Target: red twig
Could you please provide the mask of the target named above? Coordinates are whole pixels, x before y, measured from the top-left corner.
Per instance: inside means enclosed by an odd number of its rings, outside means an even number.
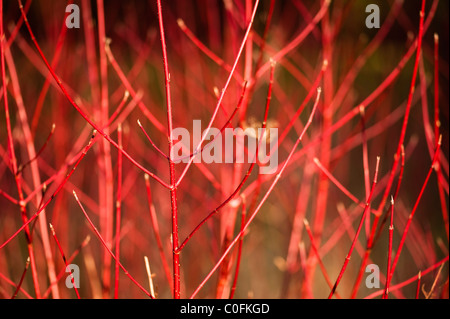
[[[48,91],[50,87],[51,79],[51,74],[47,72],[44,84],[39,94],[34,111],[31,123],[31,133],[34,138],[36,136],[36,132],[38,125],[40,116],[41,116],[44,103]],[[65,23],[66,21],[65,19],[61,26],[57,42],[57,45],[54,51],[53,57],[51,63],[52,68],[56,68],[60,60],[62,50],[64,42],[68,29]],[[67,5],[71,4],[74,1],[70,0]],[[65,15],[67,18],[67,13]],[[21,17],[23,21],[23,17],[21,16]]]
[[[125,91],[123,97],[121,101],[117,107],[114,111],[112,115],[110,116],[108,121],[105,126],[109,127],[111,124],[117,117],[124,107],[130,95],[131,94],[127,91]]]
[[[20,280],[16,287],[16,289],[11,299],[15,299],[17,295],[20,290],[28,268],[30,263],[30,259],[28,256],[25,267]]]
[[[321,20],[327,11],[330,4],[332,0],[325,0],[322,5],[315,17],[314,17],[302,31],[299,35],[298,35],[287,45],[276,53],[272,58],[275,62],[281,59],[290,52],[303,42],[303,41],[311,32],[315,27],[317,23]],[[255,79],[259,78],[263,73],[269,69],[271,63],[267,62],[262,65],[256,73]]]
[[[1,195],[14,204],[17,205],[19,204],[19,201],[8,194],[2,190],[0,190],[0,195]]]
[[[52,234],[54,238],[59,250],[65,265],[65,266],[67,270],[68,265],[69,265],[66,259],[66,257],[58,239],[55,232],[54,228],[51,223],[49,225],[52,232]],[[70,273],[70,277],[78,299],[81,299],[77,288],[75,284],[75,281],[72,273]]]
[[[420,290],[421,278],[422,274],[420,270],[417,276],[417,285],[415,299],[419,299]]]
[[[216,138],[220,136],[227,127],[231,126],[231,122],[235,115],[237,113],[241,106],[246,92],[248,82],[246,81],[245,80],[242,88],[242,92],[238,102],[235,108],[227,120],[218,133],[198,150],[195,151],[189,155],[184,157],[179,157],[178,159],[182,161],[184,159],[188,157],[192,157],[200,153],[209,145],[216,140]]]
[[[7,46],[9,48],[15,39],[22,25],[24,20],[22,16],[21,15],[17,23],[11,33],[9,39],[8,37]],[[32,0],[27,0],[24,7],[24,11],[27,13],[29,10]]]
[[[169,284],[173,291],[172,283],[169,266],[165,255],[163,246],[160,233],[156,211],[154,206],[151,192],[149,176],[145,175],[145,182],[148,202],[149,206],[151,222],[152,227],[158,247],[165,274]]]
[[[296,205],[292,228],[288,248],[286,260],[286,269],[281,298],[285,298],[291,282],[290,278],[296,269],[298,264],[298,262],[300,242],[304,245],[303,241],[301,241],[303,225],[303,220],[305,217],[308,203],[310,198],[313,175],[314,171],[309,157],[308,162],[304,165],[302,179]],[[307,269],[302,267],[302,268],[305,273],[303,278],[307,277]],[[300,260],[302,266],[306,264],[306,260]]]
[[[441,265],[449,260],[449,256],[446,256],[441,260],[433,265],[424,270],[419,272],[419,274],[412,277],[400,283],[390,287],[390,291],[392,292],[400,289],[414,282],[420,278],[431,272],[435,269],[441,266]],[[369,295],[364,298],[365,299],[372,299],[383,294],[384,293],[384,289],[382,289]]]
[[[397,168],[400,159],[400,155],[406,132],[413,96],[420,57],[422,42],[422,38],[425,31],[430,23],[436,9],[437,1],[434,2],[427,19],[424,24],[425,8],[425,0],[422,0],[421,10],[420,13],[419,32],[416,40],[402,60],[407,60],[406,57],[413,54],[415,47],[416,49],[416,54],[413,72],[406,107],[405,114],[398,144],[394,159],[393,165],[390,171],[389,179],[376,213],[375,218],[372,225],[371,232],[368,239],[366,253],[363,258],[355,284],[350,298],[355,298],[358,291],[367,259],[373,246],[373,242],[376,228],[377,228],[380,216],[390,192],[393,181]],[[395,69],[385,80],[382,85],[369,96],[366,100],[370,99],[372,95],[379,94],[378,90],[382,87],[385,82],[398,75],[399,69]],[[405,65],[400,62],[399,66],[403,67]],[[362,105],[368,105],[364,101]]]
[[[394,224],[393,226],[394,206],[394,200],[392,197],[391,200],[390,221],[389,231],[388,252],[387,268],[386,277],[386,282],[384,294],[382,299],[388,299],[390,281],[391,281],[390,271],[391,263],[392,248],[393,236]]]
[[[288,164],[294,153],[299,143],[301,142],[306,131],[309,127],[312,122],[312,119],[314,115],[320,98],[321,88],[317,88],[317,96],[314,104],[313,109],[307,122],[287,158],[272,183],[256,208],[245,224],[243,228],[240,232],[229,245],[227,249],[223,253],[221,257],[205,278],[196,289],[193,293],[190,298],[194,298],[200,290],[210,278],[215,271],[220,265],[232,248],[244,233],[257,214],[277,183]]]
[[[108,58],[113,68],[116,72],[126,89],[130,94],[132,98],[138,100],[138,106],[143,113],[155,127],[158,131],[162,132],[164,131],[164,127],[159,121],[148,109],[143,102],[139,99],[137,99],[137,92],[133,88],[126,76],[121,69],[116,60],[111,50],[109,41],[105,41],[105,51]]]
[[[114,193],[111,151],[111,145],[104,140],[100,140],[99,146],[101,150],[97,160],[102,173],[98,175],[99,198],[100,206],[100,229],[103,234],[107,244],[111,247],[113,238],[113,233],[114,225],[113,221],[114,215]],[[97,0],[97,8],[99,52],[100,80],[100,122],[106,135],[110,135],[110,129],[107,125],[109,117],[109,104],[108,71],[106,52],[104,43],[108,41],[105,35],[105,25],[104,0]],[[111,285],[111,257],[105,251],[103,257],[102,273],[103,297],[109,297]]]
[[[138,118],[137,123],[138,125],[145,135],[148,140],[152,145],[158,152],[161,155],[166,159],[169,160],[169,156],[168,156],[157,147],[156,145],[147,133],[145,129],[143,127],[139,119]]]
[[[439,130],[441,125],[439,115],[439,37],[436,32],[434,35],[434,129],[435,145],[437,145],[439,137]],[[436,166],[436,171],[438,178],[438,187],[439,195],[441,206],[443,219],[447,236],[447,239],[449,239],[449,225],[448,210],[445,198],[445,195],[443,187],[443,182],[444,178],[442,172],[440,160],[442,154],[438,154],[438,162]]]
[[[420,55],[422,43],[422,39],[424,30],[423,26],[424,24],[424,16],[425,0],[422,0],[422,7],[420,12],[420,16],[419,33],[417,39],[417,47],[415,60],[411,83],[409,90],[408,98],[406,106],[405,114],[400,135],[399,141],[396,152],[394,158],[394,162],[390,174],[388,185],[385,190],[383,197],[380,203],[379,210],[383,209],[383,207],[386,201],[393,181],[400,157],[401,151],[401,146],[403,145],[410,112],[411,108],[413,95],[420,59]],[[374,227],[376,224],[374,221]]]
[[[361,121],[361,131],[362,139],[363,161],[364,180],[365,194],[366,201],[370,192],[370,176],[369,167],[368,152],[367,145],[366,126],[365,111],[364,106],[360,105]],[[370,231],[370,214],[366,218],[365,223],[365,227],[366,237]]]
[[[206,137],[210,129],[219,109],[219,107],[222,103],[224,97],[230,84],[232,76],[235,72],[239,60],[253,24],[254,18],[259,4],[259,0],[256,0],[250,21],[248,25],[245,33],[240,47],[236,57],[232,68],[227,79],[223,89],[222,89],[220,94],[214,111],[207,128],[205,129],[205,133],[202,138],[195,150],[194,154],[199,150]],[[190,160],[185,167],[176,184],[178,186],[184,177],[193,161],[194,159],[194,155]]]
[[[306,230],[309,237],[310,238],[311,246],[317,258],[323,275],[330,289],[332,289],[333,285],[329,277],[325,267],[323,263],[317,248],[314,241],[314,237],[312,233],[310,228],[309,223],[305,218],[303,221],[304,222],[305,230]],[[336,296],[340,299],[340,295],[336,292]]]
[[[416,200],[415,204],[410,214],[401,238],[399,246],[397,250],[395,258],[392,265],[390,276],[391,278],[393,275],[402,249],[405,242],[406,236],[411,225],[412,219],[413,218],[423,194],[431,174],[434,168],[440,149],[442,137],[440,137],[433,158],[430,168],[421,189],[419,195]]]
[[[348,253],[346,257],[343,265],[336,281],[327,299],[331,299],[336,290],[337,287],[340,282],[345,271],[351,256],[357,240],[367,213],[369,209],[372,197],[377,181],[379,164],[380,160],[380,157],[377,157],[377,161],[375,171],[374,177],[369,196],[367,200],[366,205],[357,230]]]
[[[54,286],[63,278],[66,273],[66,267],[63,267],[56,277],[56,281],[51,282],[48,288],[42,296],[44,300],[45,299],[48,298],[53,286]],[[72,254],[67,260],[67,263],[71,263],[80,252],[82,248],[84,248],[90,241],[90,236],[88,235],[79,246]]]
[[[147,170],[125,151],[119,148],[116,142],[112,140],[110,136],[105,133],[98,125],[94,123],[78,105],[70,95],[67,90],[65,86],[55,72],[48,62],[39,45],[36,39],[23,9],[23,6],[21,0],[18,0],[19,6],[32,40],[39,54],[47,68],[50,72],[54,78],[60,88],[62,92],[69,102],[88,123],[104,138],[109,142],[116,148],[123,153],[124,156],[128,159],[137,167],[159,182],[159,183],[170,190],[171,186],[166,183],[154,174]]]
[[[163,59],[165,80],[165,89],[167,112],[167,117],[168,125],[167,132],[168,136],[169,152],[170,156],[168,160],[170,173],[170,192],[172,212],[172,235],[173,257],[173,295],[175,299],[179,299],[181,295],[180,288],[180,257],[177,251],[179,242],[178,237],[178,217],[177,196],[177,192],[175,170],[175,165],[172,159],[173,136],[172,131],[173,130],[172,123],[172,111],[171,92],[170,79],[169,64],[167,56],[162,12],[161,1],[157,1],[158,10],[159,30],[160,30]]]
[[[88,150],[92,147],[96,132],[95,130],[88,144],[83,151],[79,157],[77,161],[71,170],[66,176],[55,191],[51,196],[45,203],[45,204],[40,207],[34,215],[30,217],[26,223],[25,223],[11,236],[0,246],[0,251],[4,247],[22,231],[26,227],[36,218],[38,217],[41,212],[45,209],[61,190],[72,175],[79,164],[86,154]]]
[[[14,287],[17,287],[17,285],[7,277],[0,272],[0,278],[10,285]],[[33,299],[33,298],[27,291],[20,287],[19,290],[29,299]]]
[[[228,204],[241,189],[249,177],[256,163],[258,156],[258,152],[260,143],[264,142],[263,137],[265,131],[269,108],[270,105],[272,88],[274,72],[275,63],[273,63],[272,66],[267,99],[263,123],[262,128],[261,136],[259,136],[258,141],[256,148],[255,154],[255,158],[250,165],[248,170],[239,184],[231,194],[219,205],[212,211],[195,227],[178,248],[177,251],[180,252],[184,248],[187,243],[203,224],[222,209],[226,205]]]
[[[121,223],[122,201],[122,178],[123,172],[122,157],[122,153],[118,151],[117,164],[117,180],[116,207],[116,216],[115,239],[115,254],[119,259],[120,253],[120,235]],[[119,285],[119,265],[117,259],[115,262],[115,272],[114,295],[114,299],[118,299]],[[118,136],[118,144],[121,149],[122,147],[122,126],[120,122],[117,130]]]
[[[233,75],[240,84],[244,84],[244,81],[239,73],[235,72],[233,73],[233,67],[228,64],[222,59],[213,52],[198,39],[194,34],[186,25],[184,21],[181,18],[177,19],[177,23],[180,28],[187,37],[191,40],[193,44],[197,47],[207,56],[219,66],[228,72],[234,74]]]
[[[441,124],[439,118],[439,36],[436,32],[434,35],[434,130],[435,144],[437,145],[439,137],[439,129]]]
[[[327,68],[328,64],[328,60],[324,60],[322,66],[320,73],[317,76],[307,95],[301,104],[298,108],[296,112],[292,117],[289,122],[285,127],[283,131],[280,135],[278,139],[278,147],[283,142],[295,122],[302,112],[304,108],[317,91],[317,86],[318,88],[321,80],[322,80],[323,76],[324,73]]]
[[[26,163],[19,165],[18,169],[16,173],[17,174],[21,173],[25,167],[38,158],[41,154],[47,145],[50,139],[54,133],[55,129],[55,124],[53,124],[50,132],[44,144],[43,145],[33,158],[29,159]]]
[[[105,241],[91,220],[88,215],[83,206],[79,200],[75,192],[73,190],[73,194],[78,204],[86,218],[88,222],[99,239],[104,247],[114,260],[118,263],[119,267],[123,270],[126,276],[140,289],[148,296],[153,299],[153,297],[150,292],[149,292],[138,283],[134,278],[125,268],[116,257],[107,245]]]
[[[399,193],[400,187],[403,177],[405,162],[405,152],[403,144],[401,147],[401,166],[396,188],[396,189],[393,197],[394,203],[397,198]],[[380,224],[378,231],[374,238],[372,245],[373,246],[378,239],[385,224],[387,220],[389,214],[387,213],[386,213],[384,218]],[[388,211],[391,211],[389,210],[393,207],[389,207]],[[391,204],[392,206],[392,202],[391,200]]]
[[[424,294],[426,298],[426,299],[430,299],[433,295],[433,292],[436,287],[437,281],[439,278],[443,268],[444,264],[443,262],[440,267],[431,287],[429,292],[425,292],[424,286],[422,286],[422,289]]]
[[[24,203],[24,197],[22,187],[22,181],[21,176],[17,174],[18,169],[17,166],[17,159],[15,153],[9,108],[7,93],[6,71],[5,58],[9,52],[6,46],[6,38],[3,27],[3,1],[1,0],[0,3],[0,49],[1,53],[0,57],[1,69],[1,75],[3,87],[3,97],[5,109],[5,114],[7,135],[8,149],[12,173],[14,174],[16,186],[18,192],[20,209],[22,221],[25,229],[25,234],[27,242],[27,247],[30,259],[32,277],[36,296],[39,300],[41,294],[40,293],[39,281],[37,277],[37,272],[31,234],[27,225],[29,220],[27,216],[26,207]],[[14,76],[13,71],[10,76]]]
[[[240,230],[242,234],[240,237],[240,241],[239,242],[237,256],[236,265],[233,282],[231,287],[229,299],[233,299],[235,292],[240,268],[240,264],[242,255],[242,248],[243,244],[244,234],[242,231],[245,223],[246,211],[246,207],[245,198],[242,198],[242,207],[241,222],[241,226]]]

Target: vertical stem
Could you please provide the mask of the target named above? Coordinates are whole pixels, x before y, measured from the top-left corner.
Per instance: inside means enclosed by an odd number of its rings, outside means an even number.
[[[382,298],[384,299],[388,299],[390,281],[391,279],[390,273],[391,261],[392,250],[393,234],[394,227],[393,225],[394,205],[394,200],[391,196],[391,201],[390,222],[389,230],[388,251],[387,269],[386,276],[386,284],[384,293]]]
[[[244,79],[248,80],[252,75],[253,49],[253,37],[251,32],[250,32],[247,39],[245,46],[245,60],[244,75]],[[246,0],[245,5],[245,16],[246,24],[249,24],[252,18],[252,1],[250,0]]]
[[[50,223],[49,225],[53,236],[60,252],[62,258],[67,270],[68,264],[65,254],[59,241],[56,235],[55,229],[54,228],[52,224]],[[75,291],[78,299],[81,299],[77,288],[75,284],[75,281],[72,273],[70,273],[70,277]]]
[[[113,226],[113,209],[114,205],[113,192],[113,181],[112,166],[110,150],[110,144],[103,140],[100,143],[101,153],[99,161],[104,163],[99,167],[104,167],[104,174],[99,174],[100,200],[100,208],[101,229],[105,240],[110,248],[112,244]],[[109,109],[108,96],[107,63],[107,59],[105,51],[106,40],[105,33],[105,26],[104,5],[103,0],[97,0],[98,20],[98,35],[99,41],[100,63],[101,89],[101,99],[100,122],[106,134],[109,134],[109,128],[104,126],[108,121],[108,113]],[[103,296],[108,298],[111,282],[111,256],[105,251],[103,257]]]
[[[365,189],[365,194],[366,194],[365,198],[367,201],[370,191],[370,177],[368,159],[368,150],[367,143],[366,128],[365,109],[363,105],[360,105],[361,125],[362,144],[363,156],[364,183]],[[366,236],[368,236],[370,232],[370,213],[365,220],[365,228]]]
[[[419,299],[420,288],[421,280],[421,272],[420,270],[417,276],[417,283],[416,294],[415,299]]]
[[[165,80],[165,88],[167,112],[168,130],[169,157],[170,183],[170,192],[172,212],[172,238],[173,260],[173,296],[176,300],[180,298],[180,256],[178,251],[177,253],[178,245],[178,219],[177,196],[177,192],[175,172],[175,166],[172,157],[173,138],[172,133],[172,107],[171,102],[170,79],[169,67],[168,62],[165,39],[161,4],[161,0],[157,0],[158,14],[159,25],[161,37],[161,41],[163,57]]]
[[[15,299],[18,293],[21,289],[21,287],[30,263],[30,259],[28,256],[26,263],[25,268],[23,272],[19,282],[16,287],[16,289],[11,299]]]
[[[158,247],[165,274],[172,291],[173,291],[171,280],[170,268],[165,256],[164,251],[163,245],[160,234],[158,222],[154,205],[152,199],[152,194],[151,192],[149,176],[145,173],[145,182],[150,213],[151,222],[153,230]]]
[[[229,299],[233,299],[235,293],[237,282],[239,272],[242,253],[243,239],[244,236],[243,229],[245,223],[246,211],[246,203],[245,198],[246,197],[242,196],[242,208],[241,221],[241,225],[240,232],[241,232],[237,255],[236,265],[233,282],[231,287]]]
[[[439,137],[439,129],[441,125],[439,117],[439,37],[436,32],[434,35],[434,129],[435,145],[437,145]],[[438,155],[437,163],[436,167],[436,171],[438,178],[438,187],[440,200],[447,239],[449,239],[449,229],[448,210],[445,198],[445,194],[443,188],[443,177],[441,167],[439,160],[441,155]]]
[[[331,104],[334,92],[333,83],[333,70],[332,66],[333,44],[333,31],[330,22],[330,12],[327,11],[324,15],[321,22],[323,29],[322,35],[323,55],[324,61],[327,61],[327,67],[324,71],[323,76],[323,105],[322,109],[323,115],[322,132],[326,132],[332,124],[333,109]],[[325,174],[319,173],[319,179],[317,185],[317,194],[316,207],[313,224],[313,232],[315,237],[316,245],[320,247],[322,232],[326,215],[326,209],[328,197],[329,180]],[[331,143],[331,136],[325,136],[320,144],[319,155],[321,161],[325,167],[329,167]],[[311,286],[316,266],[316,260],[312,258],[314,255],[313,249],[310,249],[308,259],[313,261],[309,265],[309,281],[304,284]],[[314,297],[309,294],[304,297]]]
[[[286,298],[289,291],[289,286],[293,284],[291,279],[293,274],[294,274],[298,264],[299,248],[299,243],[302,238],[302,232],[304,223],[302,222],[306,215],[307,206],[310,200],[312,181],[314,171],[308,157],[308,163],[305,165],[303,170],[302,181],[298,195],[292,225],[292,231],[291,231],[286,259],[286,270],[284,276],[281,297],[282,299]]]
[[[435,33],[434,36],[434,130],[435,144],[437,145],[439,137],[439,130],[440,126],[439,115],[439,37],[437,33]]]
[[[115,255],[117,258],[115,262],[115,277],[114,294],[114,298],[117,299],[118,297],[119,275],[119,265],[118,261],[120,256],[120,237],[121,217],[122,187],[122,165],[123,157],[121,152],[119,150],[118,154],[117,163],[118,174],[117,181],[116,208],[116,219],[115,240],[116,238],[115,245]],[[118,142],[119,148],[122,148],[122,127],[120,122],[117,130],[118,136]]]

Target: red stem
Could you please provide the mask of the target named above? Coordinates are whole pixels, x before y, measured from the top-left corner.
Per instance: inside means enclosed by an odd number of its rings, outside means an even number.
[[[7,277],[0,272],[0,278],[10,285],[14,287],[17,287],[17,285]],[[27,291],[20,287],[20,291],[29,299],[33,299],[33,298]]]
[[[269,108],[270,105],[272,88],[274,72],[274,68],[275,64],[273,62],[272,67],[267,98],[265,111],[261,135],[258,140],[258,141],[255,153],[255,160],[252,161],[249,168],[243,178],[239,184],[231,194],[218,206],[203,219],[193,230],[186,238],[178,248],[177,252],[181,251],[192,237],[201,227],[208,220],[217,213],[234,198],[234,197],[241,189],[249,177],[257,161],[260,143],[264,142],[262,137],[265,131]]]
[[[14,204],[17,205],[19,204],[19,201],[8,194],[2,190],[0,190],[0,195],[4,196],[5,198]]]
[[[19,198],[19,203],[23,225],[28,225],[28,220],[22,187],[22,183],[21,176],[17,174],[17,159],[15,154],[9,109],[7,94],[6,67],[5,62],[5,56],[8,52],[5,43],[6,40],[3,28],[3,0],[0,0],[0,44],[1,58],[0,56],[1,64],[1,75],[3,86],[3,97],[5,109],[5,115],[7,132],[8,148],[12,172],[14,175]],[[36,298],[40,299],[40,289],[37,274],[34,251],[30,234],[29,228],[25,226],[28,253],[30,258],[32,275]]]
[[[62,92],[69,102],[88,123],[105,139],[109,142],[122,153],[128,159],[137,167],[160,183],[163,186],[169,189],[172,187],[166,183],[154,174],[147,170],[125,151],[119,148],[116,142],[112,140],[110,136],[105,133],[98,125],[94,123],[78,105],[69,94],[65,86],[55,72],[48,62],[39,45],[37,42],[33,32],[23,9],[23,6],[21,0],[18,0],[19,6],[21,12],[24,17],[25,23],[30,34],[31,39],[44,63],[54,78],[60,88]]]
[[[21,15],[17,23],[14,27],[7,42],[7,47],[10,47],[13,42],[15,39],[24,21],[23,17]],[[28,13],[32,0],[27,0],[26,4],[25,2],[24,10],[27,14]]]
[[[178,236],[178,219],[177,196],[177,192],[175,170],[175,165],[172,159],[173,136],[172,131],[173,130],[172,123],[172,114],[171,93],[170,80],[169,65],[166,48],[162,11],[161,4],[161,0],[157,0],[158,11],[159,29],[160,30],[163,59],[165,80],[165,90],[167,111],[168,131],[168,136],[169,152],[170,156],[168,160],[170,173],[170,192],[172,212],[172,237],[173,259],[173,297],[176,299],[180,299],[181,295],[180,288],[180,255],[177,253],[179,241]]]
[[[28,268],[30,263],[30,259],[28,256],[25,267],[19,282],[16,287],[16,289],[11,299],[15,299],[18,293],[21,289],[22,284],[26,274]]]
[[[401,149],[404,142],[412,101],[420,58],[420,54],[422,43],[422,37],[430,22],[433,16],[437,5],[437,1],[434,2],[424,27],[424,18],[425,0],[422,0],[422,4],[420,14],[419,31],[416,42],[410,48],[404,59],[409,55],[413,53],[413,49],[417,41],[415,62],[406,107],[405,113],[400,136],[396,152],[394,156],[394,161],[390,173],[388,183],[377,210],[370,234],[367,243],[366,253],[362,261],[357,278],[350,298],[355,298],[358,291],[367,259],[373,246],[373,242],[376,228],[377,228],[380,216],[390,192],[393,181],[400,157]],[[397,77],[397,68],[388,77],[385,82],[391,77]],[[405,65],[400,62],[399,66],[403,67]],[[376,89],[371,95],[375,95]],[[362,105],[367,105],[364,101]],[[369,96],[366,100],[370,98]]]
[[[248,25],[245,33],[240,47],[235,59],[234,63],[227,79],[223,89],[222,89],[220,94],[214,111],[207,128],[206,127],[205,132],[201,140],[196,148],[194,154],[199,149],[208,134],[213,122],[214,121],[220,106],[226,93],[231,81],[231,79],[235,71],[241,55],[248,38],[250,31],[252,27],[255,15],[259,4],[259,0],[256,0],[250,21]],[[177,187],[181,182],[194,160],[194,155],[190,160],[185,167],[176,184]]]
[[[421,277],[422,275],[420,270],[417,276],[417,285],[415,299],[419,299],[420,289]]]
[[[270,186],[258,205],[255,210],[249,218],[240,232],[229,245],[227,249],[223,253],[221,257],[205,278],[196,289],[193,293],[190,298],[193,299],[221,264],[225,258],[232,248],[248,228],[250,224],[256,216],[262,206],[265,202],[277,183],[288,164],[294,153],[299,143],[301,142],[306,131],[309,127],[312,122],[313,117],[317,108],[320,96],[321,90],[322,89],[318,88],[317,93],[318,93],[314,104],[313,109],[307,122],[287,158]]]
[[[54,286],[63,278],[66,273],[65,271],[67,267],[63,267],[56,277],[55,281],[51,282],[48,288],[42,296],[43,299],[47,299],[51,291],[53,286]],[[88,244],[90,240],[90,236],[88,235],[85,239],[80,245],[72,254],[67,260],[67,263],[71,263],[79,253],[81,250],[83,248]]]
[[[439,117],[439,37],[436,32],[434,35],[434,129],[435,145],[437,145],[439,137],[439,129],[441,125]],[[436,166],[436,172],[438,176],[438,187],[443,219],[445,225],[445,229],[447,237],[447,241],[449,238],[449,225],[448,210],[446,202],[445,197],[443,186],[444,177],[441,169],[441,165],[440,161],[441,153],[438,156],[438,163]]]
[[[215,141],[216,138],[220,136],[227,127],[231,126],[231,122],[235,115],[237,113],[241,106],[246,92],[248,82],[244,80],[244,84],[242,88],[242,92],[238,102],[235,108],[224,125],[222,127],[218,133],[198,150],[193,152],[187,156],[178,158],[181,160],[181,161],[186,158],[195,156],[203,151],[205,147],[206,147],[210,144]]]
[[[165,255],[160,233],[159,229],[158,220],[156,214],[155,208],[153,203],[150,185],[149,177],[145,174],[145,182],[150,213],[151,223],[152,227],[158,247],[165,274],[169,284],[173,291],[173,287],[170,272],[169,265]]]
[[[391,202],[389,209],[386,211],[389,212],[392,208],[392,204],[397,198],[400,188],[401,182],[402,182],[405,163],[405,152],[404,147],[402,144],[401,157],[401,166],[399,176],[397,183],[396,190]],[[387,213],[386,212],[385,216],[379,226],[377,234],[374,236],[374,240],[373,241],[372,246],[377,242],[386,222],[389,214]]]
[[[434,130],[435,144],[437,145],[439,137],[440,120],[439,119],[439,37],[437,33],[435,33],[434,36]]]
[[[363,161],[364,180],[365,194],[366,201],[370,192],[370,175],[369,168],[368,151],[367,144],[366,127],[365,110],[362,105],[360,109],[361,117],[361,133],[362,139]],[[370,231],[370,214],[366,216],[365,225],[365,231],[367,237]]]
[[[436,149],[431,165],[425,180],[423,184],[418,197],[412,210],[410,214],[407,222],[397,250],[395,258],[392,265],[390,276],[391,278],[393,275],[402,249],[405,242],[406,236],[410,227],[413,218],[423,194],[426,186],[433,170],[440,150],[441,142],[441,138],[440,136]]]
[[[121,69],[116,60],[111,50],[109,41],[105,41],[105,52],[113,68],[116,72],[119,78],[133,99],[138,100],[138,106],[143,113],[155,127],[158,131],[162,132],[164,131],[164,127],[148,109],[143,102],[139,99],[137,99],[137,92],[133,88],[131,84],[124,73]]]
[[[446,256],[441,260],[428,268],[426,270],[419,272],[419,274],[412,277],[404,281],[403,282],[390,287],[390,291],[392,292],[396,290],[400,289],[415,281],[419,279],[420,282],[420,277],[421,277],[431,272],[449,260],[449,256]],[[382,289],[369,295],[364,298],[365,299],[372,299],[383,294],[384,290],[385,289]]]
[[[348,253],[346,257],[343,265],[336,281],[327,299],[331,299],[336,290],[337,287],[340,282],[348,264],[360,232],[367,213],[369,209],[372,197],[377,181],[379,164],[380,160],[380,157],[377,157],[377,161],[375,171],[375,173],[371,189],[371,191],[367,200],[366,205],[357,230]]]
[[[39,94],[34,111],[31,123],[31,133],[34,138],[36,136],[36,132],[46,97],[48,91],[50,87],[51,79],[51,74],[47,73],[45,77],[45,81],[43,86]],[[68,29],[65,23],[65,20],[68,14],[66,12],[64,21],[61,26],[61,27],[57,41],[57,43],[51,63],[52,67],[56,68],[60,60],[62,50],[64,42]],[[67,1],[67,5],[72,4],[73,0]],[[21,16],[21,17],[23,21],[23,17]]]
[[[232,74],[241,85],[244,81],[238,72],[233,73],[233,67],[228,64],[222,59],[213,52],[198,39],[194,34],[186,25],[181,18],[177,19],[177,23],[180,28],[185,35],[191,40],[193,44],[197,47],[207,56],[219,66],[223,68],[226,71]]]
[[[77,161],[71,170],[48,200],[38,210],[34,215],[30,217],[26,223],[25,223],[11,236],[0,246],[0,250],[3,248],[13,239],[24,229],[35,219],[39,216],[39,215],[50,203],[57,195],[64,186],[68,180],[72,175],[79,164],[86,154],[88,150],[92,147],[96,132],[95,130],[88,144],[83,151],[79,157]]]
[[[122,153],[118,151],[117,160],[117,171],[118,169],[117,178],[117,182],[116,205],[116,212],[115,243],[115,255],[120,259],[120,240],[121,218],[122,196],[122,176],[123,166],[122,164],[123,160]],[[115,272],[114,295],[114,299],[118,299],[119,285],[119,265],[117,259],[115,262]],[[117,130],[118,138],[118,144],[121,149],[122,147],[122,126],[120,122]]]
[[[93,229],[94,232],[97,236],[107,251],[111,256],[119,265],[119,266],[135,285],[139,288],[148,296],[152,299],[153,299],[153,297],[150,292],[149,292],[138,283],[134,278],[125,268],[116,257],[112,252],[99,232],[87,214],[84,208],[78,198],[75,192],[73,190],[73,194],[78,204],[82,210],[88,222]]]
[[[393,224],[394,208],[394,200],[395,199],[391,198],[391,202],[390,221],[389,231],[388,252],[387,268],[386,277],[386,281],[385,290],[382,299],[388,299],[390,281],[391,281],[390,271],[391,263],[392,248],[393,236],[393,232],[394,228]]]
[[[243,234],[240,236],[240,241],[239,241],[236,265],[233,282],[231,287],[229,299],[233,299],[235,292],[239,273],[242,254],[242,248],[243,244],[244,234],[242,231],[245,223],[246,211],[246,207],[245,200],[243,197],[242,202],[241,227],[239,231]]]
[[[315,244],[314,236],[313,235],[310,228],[309,223],[305,218],[303,222],[311,243],[311,246],[317,258],[323,275],[330,289],[332,289],[333,285],[329,277],[325,267],[323,263],[317,248]],[[340,299],[340,295],[336,292],[336,296]]]
[[[156,146],[156,145],[147,133],[145,129],[143,127],[141,123],[138,118],[137,122],[138,124],[138,125],[143,132],[147,139],[152,145],[158,153],[166,159],[169,160],[169,156],[168,156]]]
[[[55,232],[54,228],[50,222],[50,227],[51,231],[61,255],[67,270],[68,265],[69,265],[66,259],[66,257],[58,239]],[[75,290],[76,294],[78,299],[81,299],[77,288],[75,284],[74,278],[72,273],[70,273],[71,281]]]
[[[18,169],[16,173],[17,174],[21,173],[26,166],[27,166],[38,158],[41,154],[47,145],[50,139],[54,133],[55,129],[55,124],[53,124],[50,132],[45,142],[33,158],[29,159],[26,163],[19,165]]]
[[[299,35],[298,35],[287,45],[276,53],[272,58],[275,62],[281,59],[290,52],[303,42],[303,41],[315,27],[317,23],[321,20],[327,11],[330,4],[332,0],[325,0],[322,5],[315,17],[314,17],[302,31]],[[258,69],[254,78],[254,81],[260,77],[261,77],[263,73],[269,69],[270,65],[270,60],[264,64]]]

